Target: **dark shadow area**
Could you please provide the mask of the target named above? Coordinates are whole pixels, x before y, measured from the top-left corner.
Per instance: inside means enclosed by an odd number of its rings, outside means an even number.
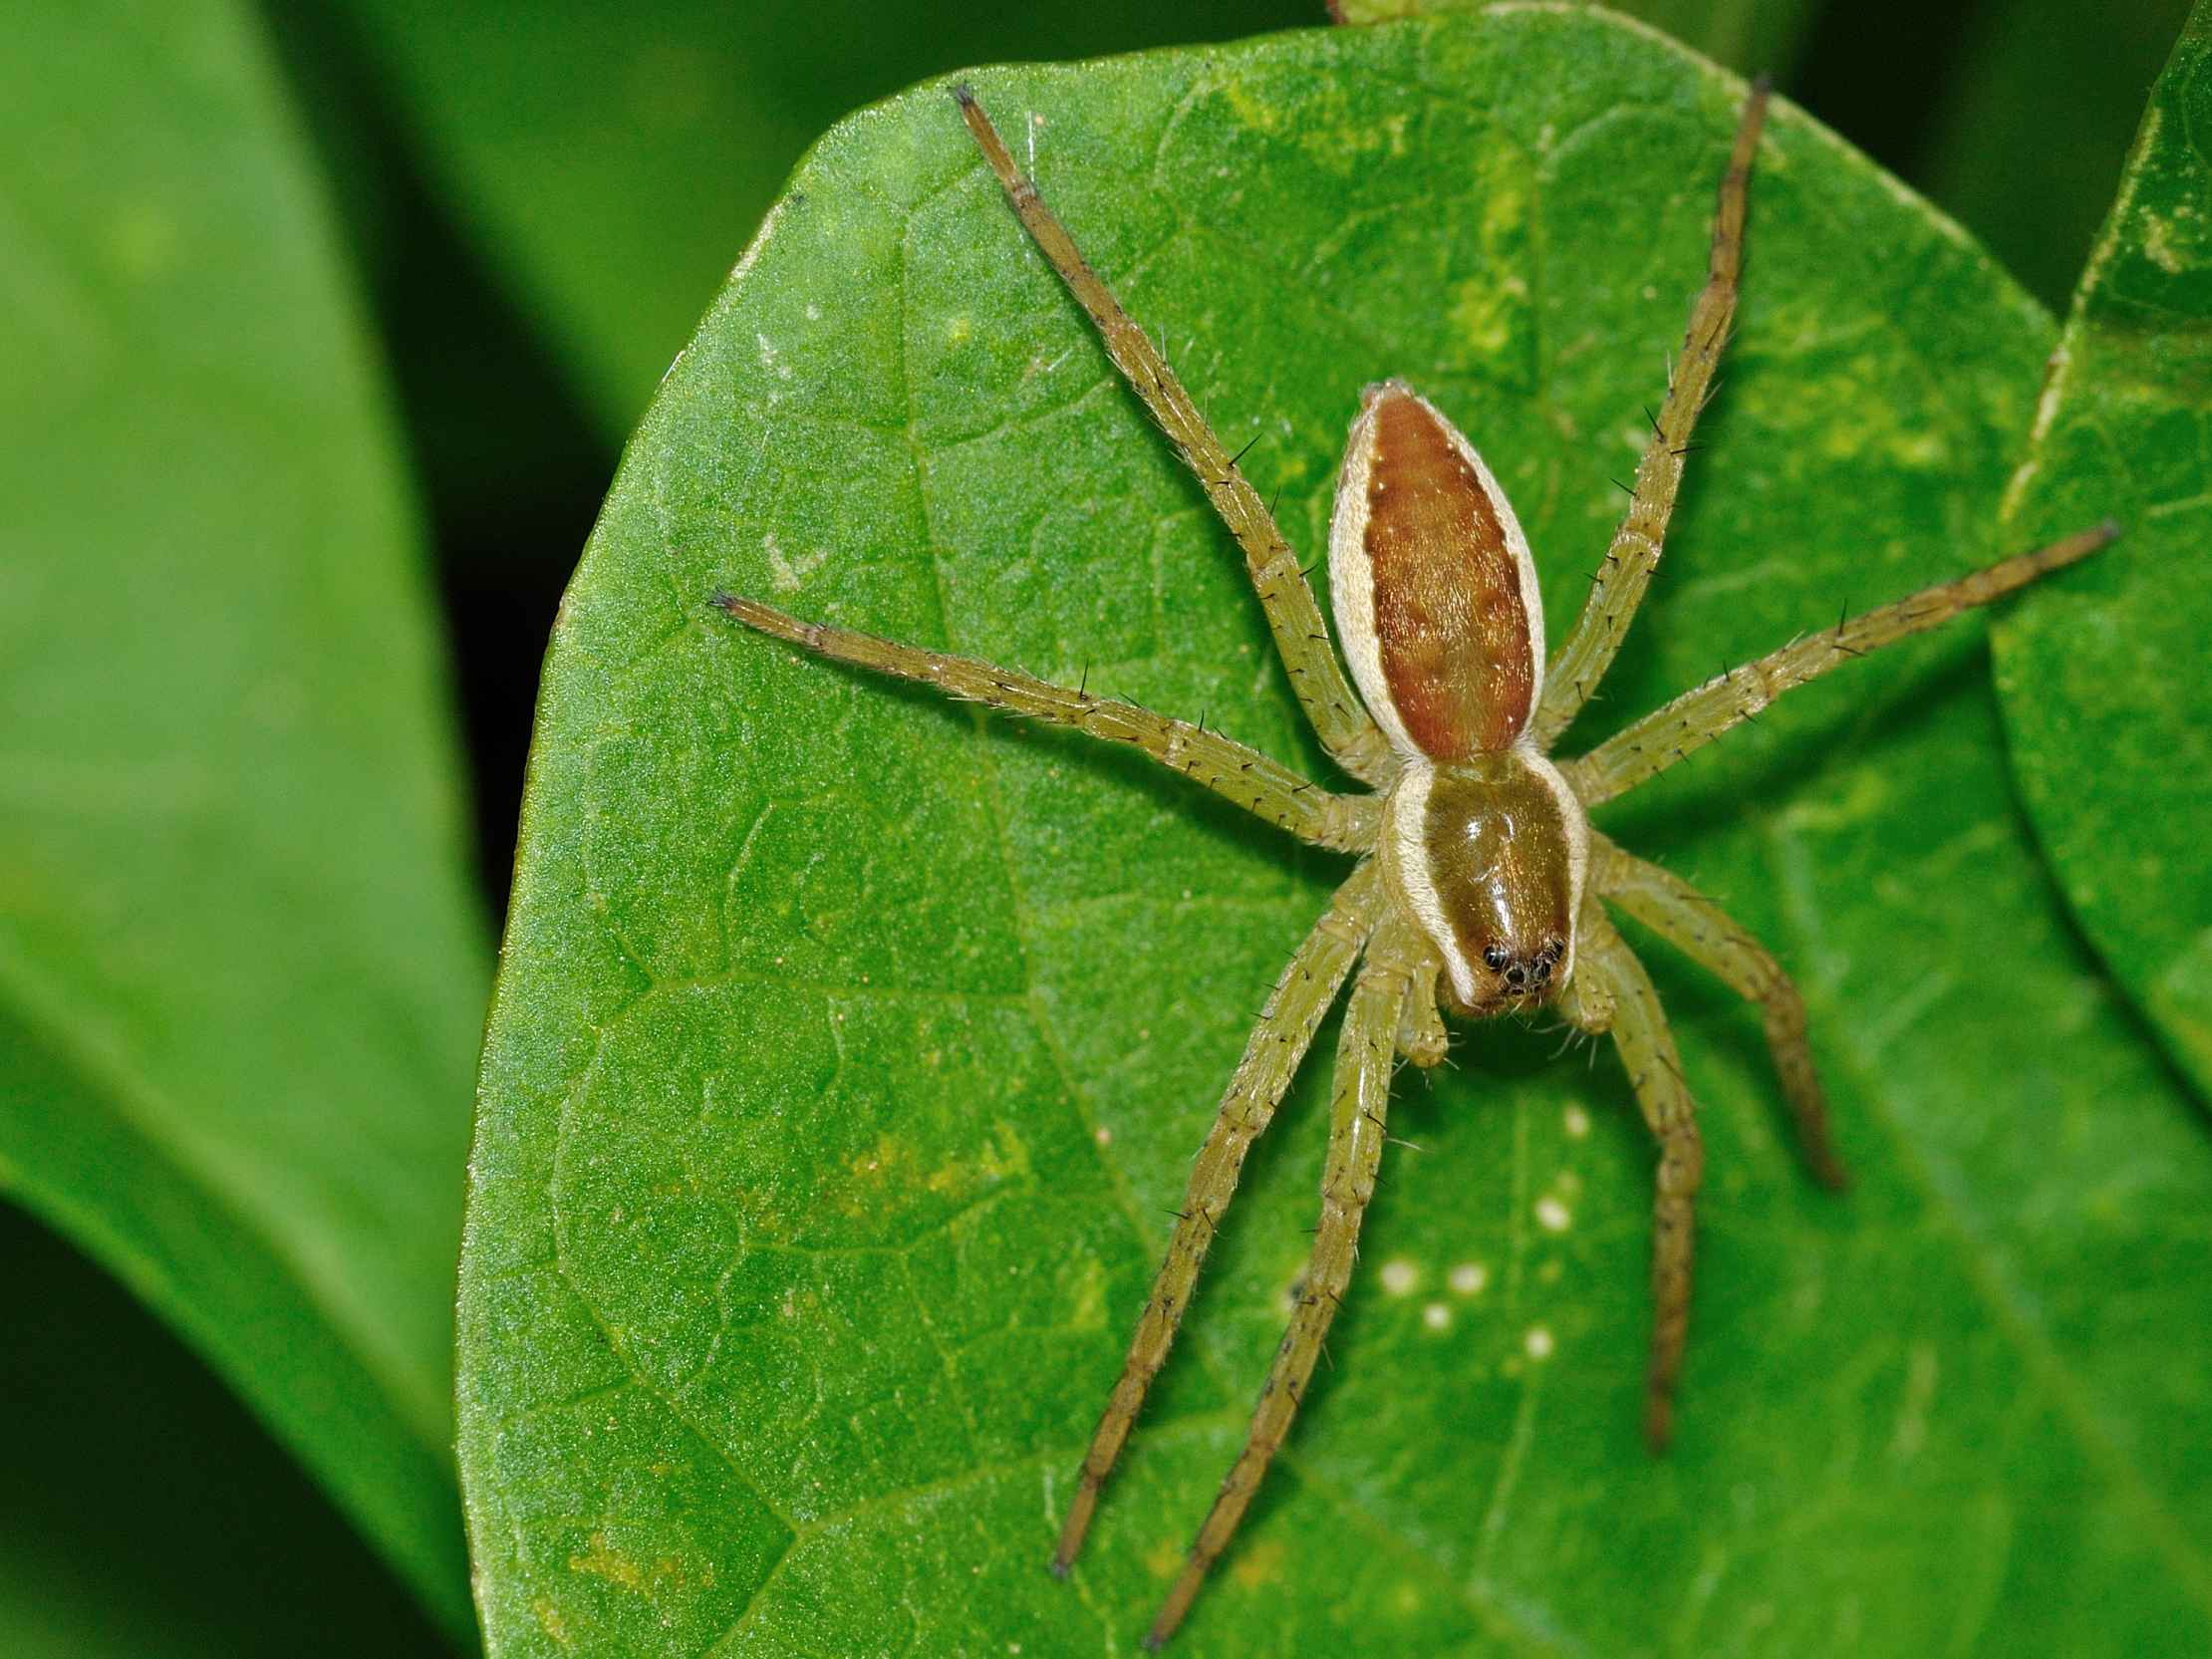
[[[0,1477],[0,1579],[22,1585],[9,1604],[37,1612],[39,1628],[10,1630],[9,1659],[60,1659],[90,1652],[236,1659],[307,1655],[446,1656],[452,1652],[407,1592],[325,1497],[236,1397],[118,1283],[23,1212],[0,1203],[0,1408],[9,1426],[5,1471]]]
[[[542,658],[563,589],[590,532],[616,462],[556,370],[555,354],[511,304],[453,219],[404,125],[404,114],[341,14],[315,5],[268,9],[268,27],[313,138],[396,387],[408,462],[423,496],[469,765],[478,865],[490,917],[502,917],[511,878],[521,788]]]
[[[1820,5],[1796,69],[1783,91],[1891,172],[1920,187],[1952,93],[1965,71],[1979,7],[1975,0],[1929,0],[1921,4]]]

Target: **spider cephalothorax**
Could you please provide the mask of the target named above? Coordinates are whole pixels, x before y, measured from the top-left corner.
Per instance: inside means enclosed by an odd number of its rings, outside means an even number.
[[[1621,522],[1574,626],[1547,665],[1541,604],[1527,543],[1505,495],[1475,449],[1439,411],[1398,380],[1368,389],[1347,445],[1329,536],[1332,603],[1354,695],[1294,554],[1158,350],[1091,270],[965,88],[956,90],[967,123],[1024,224],[1098,328],[1110,357],[1201,481],[1242,550],[1292,690],[1325,749],[1372,793],[1333,793],[1217,731],[980,662],[791,618],[747,598],[716,598],[735,619],[815,652],[1144,750],[1272,824],[1357,861],[1271,991],[1195,1164],[1166,1256],[1085,1459],[1052,1564],[1068,1571],[1143,1399],[1165,1357],[1252,1141],[1265,1128],[1335,996],[1352,979],[1338,1049],[1320,1219],[1285,1336],[1255,1407],[1248,1437],[1146,1640],[1155,1648],[1174,1631],[1242,1518],[1291,1421],[1350,1276],[1362,1216],[1375,1183],[1396,1059],[1434,1066],[1446,1053],[1438,1005],[1480,1017],[1550,1001],[1579,1029],[1611,1036],[1657,1144],[1646,1436],[1664,1446],[1687,1332],[1696,1195],[1704,1164],[1693,1104],[1653,984],[1606,915],[1608,904],[1636,918],[1757,1004],[1809,1168],[1826,1186],[1841,1187],[1797,993],[1771,954],[1707,898],[1591,829],[1586,809],[1631,789],[1803,682],[2088,555],[2113,536],[2108,525],[2021,555],[1815,633],[1696,688],[1564,766],[1545,756],[1607,671],[1656,567],[1694,425],[1734,315],[1749,174],[1768,103],[1763,84],[1750,98],[1720,189],[1709,271]]]
[[[1532,752],[1511,749],[1451,766],[1410,761],[1392,789],[1385,811],[1387,830],[1378,850],[1385,884],[1400,907],[1416,920],[1444,966],[1440,990],[1458,1013],[1483,1016],[1543,1001],[1566,985],[1572,971],[1576,917],[1587,859],[1587,817],[1550,763]]]

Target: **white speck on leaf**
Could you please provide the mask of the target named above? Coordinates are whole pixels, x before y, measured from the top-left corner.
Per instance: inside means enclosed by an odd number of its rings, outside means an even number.
[[[777,591],[789,593],[798,589],[805,578],[822,565],[828,557],[828,549],[819,549],[795,558],[788,557],[782,550],[774,533],[770,531],[763,537],[763,548],[769,563],[771,580]]]

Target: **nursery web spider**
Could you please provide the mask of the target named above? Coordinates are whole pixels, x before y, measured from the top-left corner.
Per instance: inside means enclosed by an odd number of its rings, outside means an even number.
[[[1376,1182],[1395,1061],[1434,1067],[1447,1053],[1440,1007],[1476,1019],[1550,1004],[1580,1031],[1610,1034],[1658,1149],[1645,1432],[1655,1450],[1667,1443],[1687,1327],[1702,1148],[1692,1099],[1654,985],[1598,901],[1633,916],[1757,1004],[1806,1165],[1823,1186],[1842,1187],[1797,990],[1767,949],[1691,885],[1625,851],[1589,826],[1587,809],[1637,787],[1802,683],[2090,555],[2116,534],[2106,524],[1811,633],[1688,691],[1582,755],[1559,764],[1546,756],[1610,666],[1657,566],[1687,452],[1736,309],[1750,173],[1770,96],[1764,81],[1751,91],[1721,183],[1706,279],[1621,521],[1576,622],[1547,664],[1540,597],[1527,543],[1498,480],[1450,419],[1398,379],[1367,388],[1349,435],[1329,531],[1330,591],[1350,683],[1332,651],[1313,595],[1278,526],[1156,348],[1085,261],[966,87],[954,91],[964,119],[1024,226],[1094,323],[1114,364],[1196,476],[1240,547],[1298,703],[1331,758],[1369,793],[1335,793],[1215,730],[984,663],[792,618],[747,598],[716,596],[731,618],[815,653],[1140,749],[1273,825],[1358,860],[1270,991],[1195,1164],[1169,1248],[1081,1470],[1051,1567],[1064,1575],[1181,1319],[1251,1143],[1265,1129],[1339,989],[1353,981],[1338,1043],[1320,1218],[1284,1337],[1256,1403],[1247,1438],[1145,1641],[1156,1649],[1178,1627],[1283,1442],[1352,1271],[1362,1216]]]

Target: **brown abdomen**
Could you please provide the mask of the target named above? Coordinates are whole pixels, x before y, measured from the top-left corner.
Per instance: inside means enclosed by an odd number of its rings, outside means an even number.
[[[1412,741],[1433,760],[1450,761],[1510,747],[1527,723],[1537,683],[1521,551],[1506,531],[1512,508],[1494,499],[1447,424],[1423,402],[1393,382],[1372,403],[1364,543],[1371,572],[1375,646],[1390,700]]]

